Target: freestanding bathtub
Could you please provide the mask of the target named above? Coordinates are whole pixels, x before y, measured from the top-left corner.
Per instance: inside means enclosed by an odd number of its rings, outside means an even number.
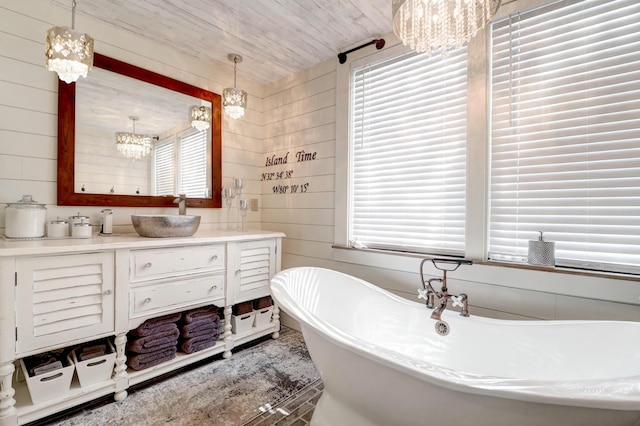
[[[449,335],[441,335],[436,332],[430,310],[424,304],[403,299],[360,279],[327,269],[304,267],[285,270],[277,274],[271,281],[272,294],[280,307],[299,322],[311,356],[324,382],[325,389],[314,413],[312,424],[332,426],[379,425],[383,426],[428,425],[516,426],[535,425],[553,426],[620,425],[640,425],[640,323],[612,321],[505,321],[473,316],[464,318],[452,311],[444,311],[442,318],[449,326]]]

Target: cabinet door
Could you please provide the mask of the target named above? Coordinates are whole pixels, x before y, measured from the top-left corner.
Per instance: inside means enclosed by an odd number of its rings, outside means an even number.
[[[110,252],[26,258],[18,259],[17,264],[16,312],[17,326],[16,352],[19,354],[51,346],[65,345],[69,342],[94,337],[101,334],[114,332],[114,254]]]
[[[277,248],[276,239],[233,243],[228,243],[228,256],[230,260],[228,293],[232,298],[233,304],[254,299],[265,296],[270,295],[270,280],[279,268],[279,258],[277,254]]]

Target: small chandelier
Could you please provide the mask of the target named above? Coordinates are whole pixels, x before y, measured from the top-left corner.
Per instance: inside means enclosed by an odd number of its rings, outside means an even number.
[[[152,137],[147,135],[137,134],[135,132],[135,123],[139,118],[134,116],[129,116],[129,118],[133,123],[133,133],[121,132],[116,133],[116,145],[119,152],[123,154],[126,158],[134,161],[142,158],[151,152],[152,144]]]
[[[93,50],[94,40],[88,35],[74,30],[75,24],[75,18],[76,0],[72,0],[72,25],[70,30],[68,27],[56,27],[50,28],[47,32],[45,43],[46,67],[49,71],[54,71],[58,73],[59,78],[67,83],[76,82],[80,76],[86,77],[93,64]]]
[[[211,118],[211,108],[204,106],[192,106],[190,109],[191,126],[195,128],[199,131],[207,130],[210,126]]]
[[[481,29],[492,19],[500,4],[501,0],[392,0],[393,31],[405,45],[418,52],[426,52],[430,55],[440,49],[444,53],[448,50],[459,48],[463,46]]]
[[[234,63],[234,88],[227,88],[223,90],[223,107],[226,114],[234,119],[238,119],[244,115],[247,103],[247,93],[243,90],[236,88],[236,79],[237,63],[243,62],[242,56],[235,54],[229,54],[228,59]]]

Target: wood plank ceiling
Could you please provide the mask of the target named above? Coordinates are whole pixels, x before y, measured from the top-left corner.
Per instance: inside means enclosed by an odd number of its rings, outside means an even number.
[[[265,85],[335,56],[340,52],[391,32],[391,0],[78,0],[76,10],[77,15],[86,15],[161,43],[168,43],[188,55],[229,64],[227,57],[228,53],[239,53],[245,60],[238,68],[238,80],[248,78]],[[70,10],[71,0],[50,0],[55,4]],[[91,29],[77,28],[88,33]]]

